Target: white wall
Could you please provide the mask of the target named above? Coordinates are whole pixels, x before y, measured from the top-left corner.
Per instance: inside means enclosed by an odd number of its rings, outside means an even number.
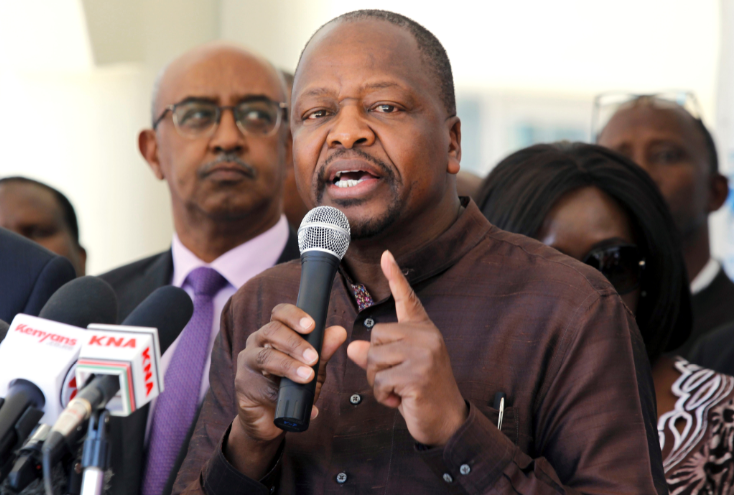
[[[480,98],[482,107],[476,169],[486,169],[513,146],[508,126],[527,115],[529,102],[544,108],[542,118],[579,121],[594,93],[611,89],[646,91],[673,88],[691,89],[699,95],[708,124],[713,124],[720,31],[719,3],[715,0],[618,0],[614,2],[587,0],[453,0],[450,4],[410,0],[22,0],[0,0],[0,91],[7,99],[3,107],[10,113],[0,120],[0,175],[23,174],[48,182],[69,195],[80,216],[82,239],[90,254],[88,272],[95,274],[166,248],[172,232],[167,188],[153,178],[136,149],[137,131],[149,123],[149,92],[155,74],[166,61],[190,47],[210,39],[223,38],[249,45],[285,69],[293,70],[303,45],[316,28],[336,15],[359,8],[384,8],[411,16],[439,36],[451,57],[459,98]]]

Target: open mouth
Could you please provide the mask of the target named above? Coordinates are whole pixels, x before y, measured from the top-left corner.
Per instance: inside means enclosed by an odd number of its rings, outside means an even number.
[[[350,171],[340,171],[336,173],[332,183],[339,188],[346,188],[353,187],[367,180],[379,178],[366,171],[360,170],[354,170]]]

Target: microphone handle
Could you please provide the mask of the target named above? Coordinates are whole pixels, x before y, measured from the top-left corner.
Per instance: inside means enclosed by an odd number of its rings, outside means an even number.
[[[297,302],[297,307],[303,310],[312,317],[315,323],[314,331],[303,337],[317,350],[320,356],[322,346],[331,290],[340,261],[338,257],[329,252],[313,250],[303,253],[301,257],[302,269]],[[313,367],[314,373],[314,379],[307,384],[296,383],[287,378],[281,379],[274,421],[275,425],[285,431],[294,432],[303,432],[309,428],[311,410],[313,405],[319,367],[318,361]]]

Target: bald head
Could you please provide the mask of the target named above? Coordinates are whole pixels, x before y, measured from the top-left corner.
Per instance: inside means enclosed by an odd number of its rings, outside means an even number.
[[[621,107],[612,117],[598,136],[598,143],[630,158],[648,172],[655,181],[666,200],[677,223],[684,240],[694,238],[705,228],[708,214],[718,209],[725,198],[726,183],[717,172],[716,150],[710,135],[701,122],[676,103],[645,97],[633,101]]]
[[[281,204],[285,167],[291,160],[291,141],[287,123],[287,98],[282,74],[263,58],[239,47],[221,43],[210,43],[194,49],[168,64],[156,82],[153,97],[154,128],[142,130],[138,137],[138,147],[157,178],[168,183],[172,201],[175,229],[182,243],[203,260],[210,261],[232,248],[260,234],[277,223],[281,215]]]
[[[174,85],[192,69],[205,65],[222,68],[237,66],[242,64],[272,77],[272,83],[281,90],[280,101],[286,101],[286,83],[281,72],[274,67],[269,61],[256,54],[236,45],[223,42],[212,42],[197,47],[187,52],[165,65],[158,74],[153,86],[151,102],[151,123],[157,119],[169,103],[161,103],[165,100],[166,90],[169,86]]]

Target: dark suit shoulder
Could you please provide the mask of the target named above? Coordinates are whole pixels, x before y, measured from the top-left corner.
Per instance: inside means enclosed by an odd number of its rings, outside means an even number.
[[[153,266],[168,254],[170,257],[170,251],[167,251],[127,264],[104,273],[98,276],[114,287],[129,284],[133,279],[141,277],[148,273]]]
[[[718,372],[734,376],[734,323],[730,323],[722,327],[712,330],[695,342],[689,354],[691,362]]]
[[[48,261],[43,267],[34,285],[23,312],[26,314],[37,315],[51,296],[62,286],[68,282],[76,278],[76,271],[67,259],[60,256],[56,256]]]
[[[99,276],[111,285],[117,295],[119,308],[118,317],[119,321],[123,321],[145,298],[158,288],[170,283],[173,272],[173,263],[171,251],[169,250],[123,266],[103,274]]]
[[[75,272],[70,262],[27,239],[0,227],[0,319],[10,322],[16,314],[22,312],[36,316],[50,296],[62,285],[75,278]]]
[[[734,283],[729,278],[723,268],[722,268],[709,286],[691,297],[694,320],[694,326],[690,343],[695,341],[712,330],[734,322]]]

